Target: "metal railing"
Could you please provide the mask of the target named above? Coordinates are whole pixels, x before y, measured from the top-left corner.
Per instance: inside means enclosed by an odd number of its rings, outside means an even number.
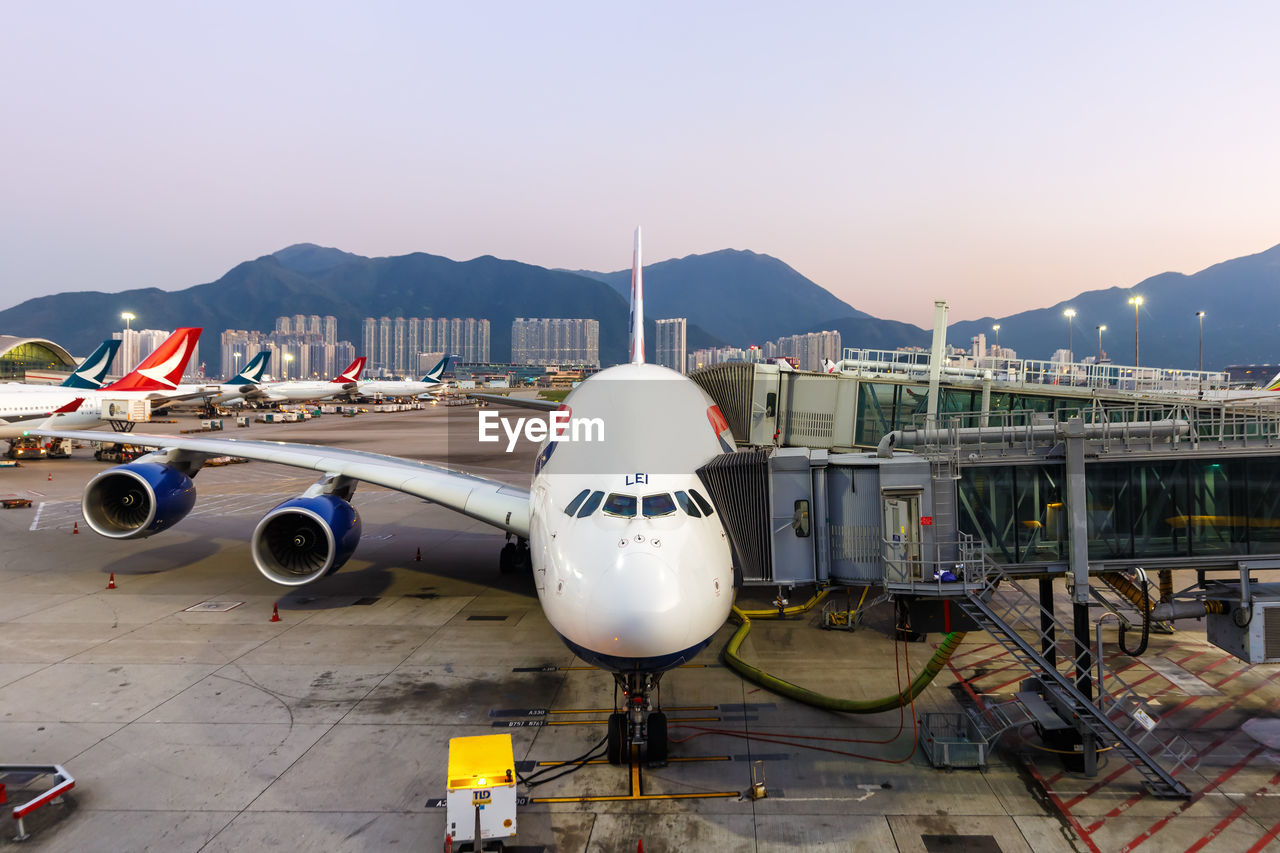
[[[978,538],[962,533],[955,538],[935,541],[927,546],[919,540],[894,540],[882,537],[880,543],[885,585],[897,592],[938,595],[959,594],[968,589],[980,588],[987,583],[987,566],[984,545]],[[954,580],[943,580],[948,572]]]
[[[966,377],[980,379],[989,375],[994,382],[1018,386],[1059,386],[1088,390],[1108,390],[1152,394],[1198,395],[1201,391],[1224,391],[1231,387],[1226,372],[1205,371],[1086,362],[1063,362],[1029,359],[978,358],[967,356],[951,356],[945,362],[942,375],[946,378]],[[928,351],[909,351],[845,348],[840,366],[843,373],[860,375],[906,374],[915,376],[928,375],[930,355]]]

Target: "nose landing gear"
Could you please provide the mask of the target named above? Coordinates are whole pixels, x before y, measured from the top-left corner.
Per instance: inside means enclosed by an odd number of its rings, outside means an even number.
[[[610,714],[608,722],[607,757],[610,764],[619,765],[627,762],[633,745],[639,747],[640,759],[651,767],[666,766],[668,756],[668,728],[666,715],[658,708],[652,697],[658,693],[659,674],[615,673],[615,684],[622,694],[625,711]]]

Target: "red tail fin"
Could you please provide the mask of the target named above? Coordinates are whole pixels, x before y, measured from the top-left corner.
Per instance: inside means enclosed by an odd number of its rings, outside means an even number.
[[[201,328],[184,327],[178,329],[167,339],[132,372],[113,384],[103,387],[103,391],[165,391],[177,389],[201,333]]]
[[[358,357],[343,371],[331,381],[337,383],[353,383],[358,382],[366,361],[366,357]]]

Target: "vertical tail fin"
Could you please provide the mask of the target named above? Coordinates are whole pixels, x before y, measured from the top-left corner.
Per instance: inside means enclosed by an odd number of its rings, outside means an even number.
[[[421,381],[429,383],[438,383],[441,376],[447,367],[450,358],[450,354],[447,354],[423,376]]]
[[[228,384],[259,384],[261,380],[271,354],[269,350],[264,350],[257,354],[233,379],[229,380]]]
[[[167,391],[176,389],[195,350],[202,328],[184,327],[178,329],[168,338],[132,372],[110,386],[103,386],[108,390]]]
[[[121,344],[120,340],[111,339],[103,341],[95,351],[82,362],[62,384],[63,387],[68,387],[86,389],[97,389],[103,385],[103,380]]]
[[[1263,390],[1270,391],[1275,391],[1280,390],[1280,372],[1265,386]]]
[[[358,382],[366,362],[366,357],[357,357],[346,369],[331,381],[337,383],[349,384]]]
[[[645,361],[644,328],[641,231],[638,226],[635,233],[631,298],[630,331],[630,363],[642,365]]]

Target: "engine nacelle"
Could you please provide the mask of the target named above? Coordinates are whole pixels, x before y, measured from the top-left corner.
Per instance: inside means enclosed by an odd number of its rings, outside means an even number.
[[[257,524],[252,539],[253,560],[261,573],[274,582],[289,586],[301,586],[335,572],[352,556],[361,536],[361,521],[357,510],[348,502],[334,495],[294,498],[275,507]]]
[[[193,507],[196,499],[196,491],[191,478],[175,468],[158,462],[138,462],[111,468],[95,476],[86,487],[82,501],[82,511],[87,523],[96,532],[106,537],[120,539],[144,538],[167,529],[183,519]]]

